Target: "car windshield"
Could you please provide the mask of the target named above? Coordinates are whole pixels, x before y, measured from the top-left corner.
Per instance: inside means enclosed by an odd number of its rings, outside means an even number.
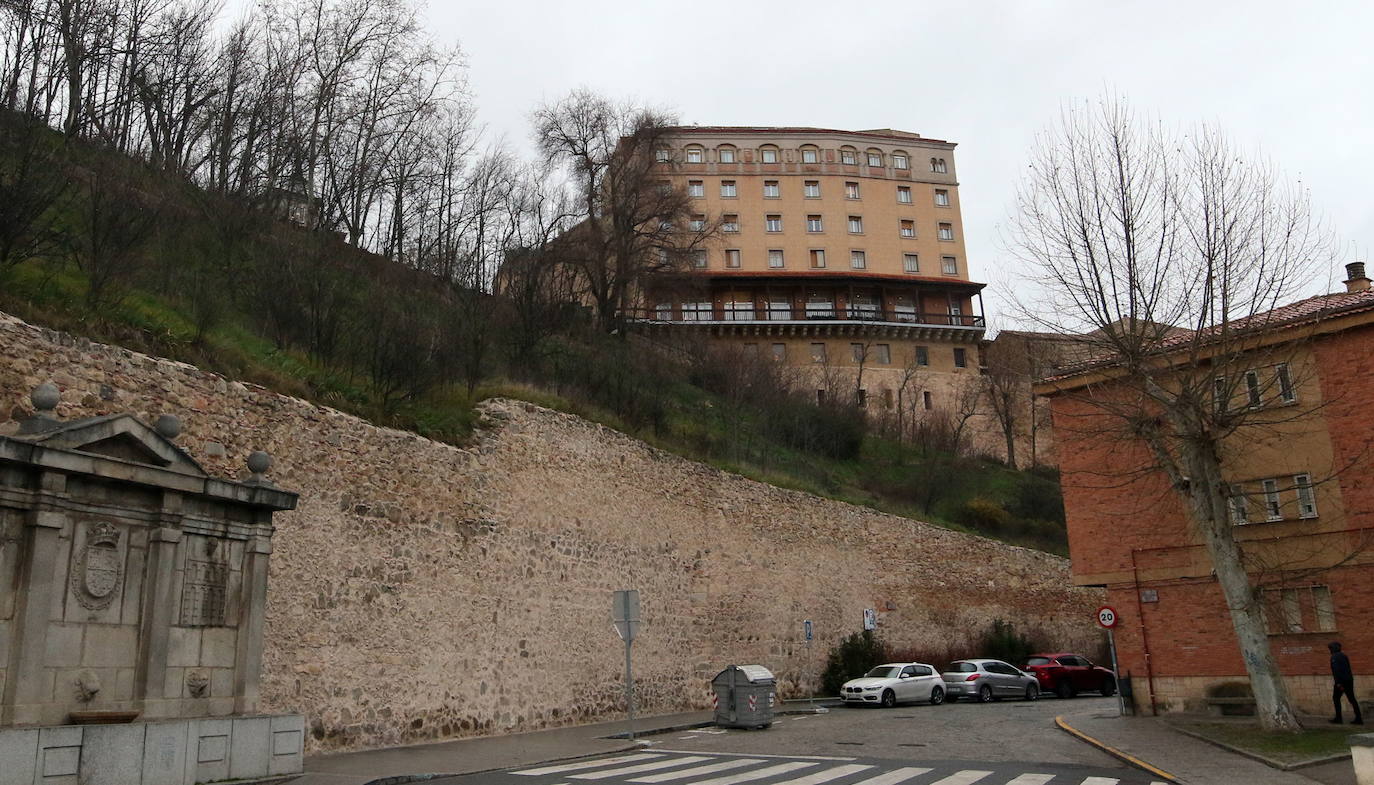
[[[1045,665],[1050,663],[1050,659],[1046,657],[1030,657],[1027,662],[1027,667],[1041,665]]]
[[[969,662],[954,662],[945,668],[944,672],[963,673],[969,673],[978,671],[976,664]]]
[[[900,667],[892,666],[880,666],[873,669],[865,675],[869,678],[896,678],[900,671]]]

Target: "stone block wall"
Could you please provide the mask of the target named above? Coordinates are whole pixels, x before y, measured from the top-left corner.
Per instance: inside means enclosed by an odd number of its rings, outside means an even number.
[[[1101,593],[1071,586],[1067,560],[756,482],[673,456],[594,423],[520,402],[496,399],[483,404],[483,429],[466,449],[445,445],[177,363],[36,328],[0,313],[0,425],[22,415],[28,389],[50,379],[63,390],[63,419],[129,410],[150,421],[163,411],[183,416],[182,446],[214,474],[233,475],[251,450],[264,449],[275,457],[272,480],[301,494],[298,510],[278,515],[270,573],[261,709],[304,713],[311,751],[389,745],[444,737],[509,732],[620,716],[623,649],[609,622],[612,590],[639,588],[645,625],[635,647],[636,678],[644,714],[708,706],[710,677],[729,663],[763,663],[780,676],[784,696],[810,686],[833,643],[861,627],[863,608],[877,608],[880,634],[895,646],[966,644],[997,618],[1045,631],[1063,649],[1094,649],[1099,635],[1091,621]],[[817,639],[810,657],[802,639],[802,619],[814,620]]]

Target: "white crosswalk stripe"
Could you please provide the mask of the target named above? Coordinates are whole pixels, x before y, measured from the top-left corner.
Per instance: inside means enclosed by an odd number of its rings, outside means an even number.
[[[834,767],[798,778],[779,782],[773,785],[818,785],[856,773],[873,768],[871,765],[853,764]]]
[[[1008,781],[1005,785],[1044,785],[1054,778],[1055,775],[1032,773],[1027,773],[1016,776],[1014,779]]]
[[[682,770],[661,773],[629,779],[629,782],[651,784],[704,775],[751,765],[764,762],[758,758],[737,758]]]
[[[855,785],[898,785],[914,777],[930,772],[933,769],[921,767],[902,767],[852,784]]]
[[[559,765],[550,766],[512,772],[514,774],[525,776],[536,776],[548,774],[560,774],[566,772],[583,770],[625,763],[634,761],[660,758],[664,756],[657,754],[640,753],[610,758]]]
[[[789,772],[820,765],[813,762],[791,762],[771,766],[756,770],[743,772],[728,776],[711,779],[696,781],[688,785],[734,785],[738,783],[764,779]]]
[[[635,774],[710,760],[705,756],[681,756],[628,766],[570,775],[571,779],[592,780],[605,779],[610,777]]]
[[[983,770],[963,770],[929,784],[932,785],[970,785],[983,779],[994,772]]]
[[[1121,781],[1115,778],[1099,777],[1094,776],[1085,778],[1079,785],[1117,785]]]

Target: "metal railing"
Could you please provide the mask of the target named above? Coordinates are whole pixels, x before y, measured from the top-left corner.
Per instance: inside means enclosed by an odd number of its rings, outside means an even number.
[[[632,309],[627,315],[631,320],[674,323],[719,324],[726,323],[839,322],[859,322],[977,328],[985,328],[985,318],[979,315],[919,312],[909,308],[879,308],[875,306],[852,306],[840,308],[830,304],[813,304],[797,308],[778,306],[762,308],[721,307],[699,308],[690,304],[676,308]]]

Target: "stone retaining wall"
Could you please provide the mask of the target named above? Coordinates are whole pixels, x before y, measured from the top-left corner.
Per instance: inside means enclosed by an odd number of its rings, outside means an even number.
[[[501,733],[619,716],[623,651],[609,621],[611,591],[639,588],[645,625],[635,647],[636,676],[643,713],[708,706],[710,676],[730,662],[766,664],[779,675],[785,695],[809,683],[835,641],[860,627],[863,608],[877,608],[880,634],[896,646],[942,646],[974,637],[998,617],[1046,631],[1065,649],[1095,648],[1098,636],[1090,620],[1101,593],[1071,587],[1067,560],[752,481],[674,456],[596,424],[521,402],[494,399],[483,404],[483,428],[469,448],[456,448],[173,362],[33,327],[0,313],[0,430],[26,412],[28,390],[41,381],[54,380],[63,391],[63,419],[128,410],[149,421],[165,411],[182,415],[186,430],[177,442],[216,475],[240,474],[248,452],[263,448],[276,458],[272,481],[301,494],[299,510],[278,516],[268,595],[262,710],[306,714],[311,751],[387,745],[451,736]],[[815,621],[817,641],[809,659],[800,634],[806,617]]]

